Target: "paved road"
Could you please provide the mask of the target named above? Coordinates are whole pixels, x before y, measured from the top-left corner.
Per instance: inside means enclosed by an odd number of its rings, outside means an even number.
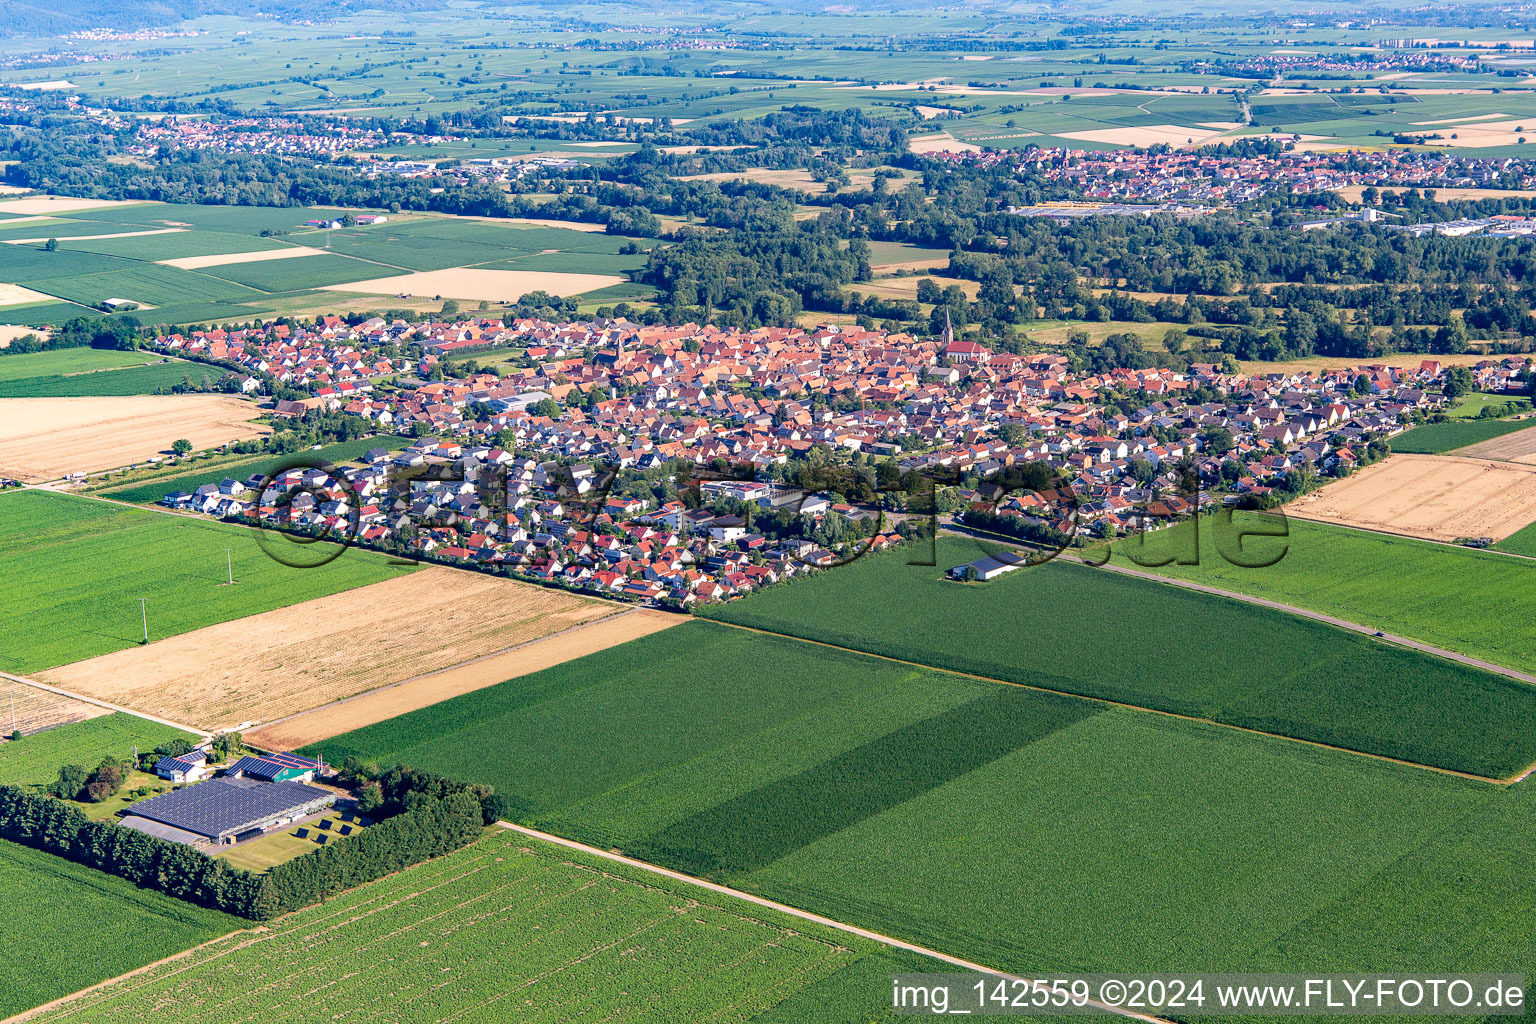
[[[1527,684],[1536,685],[1536,675],[1482,660],[1406,637],[1381,631],[1369,626],[1300,607],[1142,570],[1105,563],[1097,568],[1181,588],[1218,596],[1237,601],[1261,606],[1322,622],[1376,639],[1505,676]],[[965,536],[973,536],[1025,552],[1033,551],[1029,546],[989,535],[976,534],[958,527],[947,526],[946,531]],[[1082,564],[1090,564],[1080,556],[1062,551],[1057,557]]]
[[[497,824],[506,829],[609,861],[620,863],[679,882],[750,903],[891,947],[921,954],[965,970],[1025,983],[1036,989],[1053,991],[1048,983],[1020,977],[872,931],[655,865],[524,826],[503,821]],[[1104,1012],[1155,1024],[1169,1024],[1162,1019],[1090,999],[1087,1003]]]

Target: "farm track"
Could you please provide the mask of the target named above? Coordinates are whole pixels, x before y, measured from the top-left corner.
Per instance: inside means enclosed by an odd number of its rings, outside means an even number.
[[[1326,743],[1237,725],[1206,718],[1178,713],[1076,692],[964,672],[784,633],[713,619],[708,621],[730,628],[798,642],[930,671],[1043,693],[1079,699],[1107,706],[1156,715],[1279,740],[1497,786],[1509,786],[1536,772],[1536,764],[1526,767],[1516,774],[1505,778],[1496,778],[1368,752]]]
[[[37,681],[33,679],[0,671],[0,678],[89,704],[114,712],[122,713],[145,719],[199,736],[204,736],[208,734],[203,728],[169,720],[116,704]]]
[[[517,824],[503,821],[497,823],[499,827],[536,839],[651,873],[717,894],[733,898],[898,949],[929,957],[962,969],[1024,983],[1037,990],[1054,991],[1051,986],[1034,979],[1028,979],[866,929],[656,865]],[[1136,1012],[1090,999],[1089,1004],[1106,1013],[1156,1024],[1171,1024],[1165,1019]]]

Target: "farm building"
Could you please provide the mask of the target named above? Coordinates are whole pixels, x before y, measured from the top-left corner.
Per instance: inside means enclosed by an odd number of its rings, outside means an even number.
[[[978,579],[984,581],[993,579],[1005,573],[1019,568],[1026,561],[1023,556],[1002,552],[996,555],[984,557],[952,568],[948,573],[952,578],[959,579],[966,578],[967,570],[974,569]]]
[[[336,797],[332,792],[297,782],[264,783],[250,778],[221,777],[185,787],[135,804],[120,824],[167,840],[191,844],[228,844],[256,835],[269,828],[309,815],[335,803]]]
[[[232,777],[244,777],[263,782],[310,782],[324,767],[323,762],[293,754],[280,752],[270,754],[245,756],[230,766],[226,774]]]
[[[195,749],[178,757],[165,756],[159,759],[154,766],[154,772],[159,778],[177,783],[195,782],[207,773],[207,753],[200,749]]]

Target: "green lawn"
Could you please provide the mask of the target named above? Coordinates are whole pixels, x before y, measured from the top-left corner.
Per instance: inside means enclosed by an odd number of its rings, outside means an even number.
[[[45,784],[57,778],[59,767],[74,763],[91,770],[108,756],[130,761],[135,745],[143,753],[177,737],[194,740],[196,736],[133,715],[116,713],[62,726],[0,745],[0,784]]]
[[[494,785],[521,803],[517,817],[546,830],[713,878],[767,897],[1006,969],[1101,971],[1244,970],[1430,971],[1451,956],[1463,970],[1536,970],[1536,890],[1527,883],[1529,851],[1536,842],[1536,788],[1503,788],[1237,730],[1041,694],[696,622],[318,744],[311,752],[409,764]]]
[[[1114,563],[1307,608],[1527,672],[1536,672],[1536,652],[1526,640],[1529,623],[1536,617],[1536,564],[1475,550],[1294,519],[1283,520],[1287,538],[1248,537],[1237,551],[1241,531],[1277,528],[1276,518],[1238,511],[1228,527],[1222,517],[1201,519],[1199,565],[1158,564],[1173,555],[1193,558],[1188,525],[1118,542]],[[1233,561],[1268,562],[1279,556],[1273,565],[1246,569]],[[1503,543],[1520,545],[1520,536],[1535,537],[1529,527]]]
[[[886,1020],[891,973],[938,969],[939,963],[746,903],[500,830],[468,848],[359,887],[274,922],[257,937],[238,936],[39,1016],[35,1020],[141,1024],[148,1019],[222,1020],[253,1015],[303,1024],[323,1024],[373,1008],[404,1024],[450,1020],[544,1022],[620,1020],[624,1022]]]
[[[268,557],[250,530],[54,493],[25,490],[0,494],[0,577],[8,583],[0,592],[0,669],[23,674],[136,645],[143,635],[139,598],[148,598],[149,637],[156,639],[390,578],[412,567],[390,566],[382,555],[352,549],[318,569],[289,568]],[[226,586],[226,548],[233,556],[235,586]],[[280,537],[268,542],[280,547],[289,543]],[[222,652],[221,656],[239,657],[241,652]]]
[[[1520,396],[1475,392],[1463,396],[1455,406],[1445,414],[1451,419],[1476,419],[1485,408],[1504,405],[1514,400],[1520,400]]]
[[[1529,420],[1516,421],[1492,419],[1449,419],[1439,423],[1433,423],[1413,428],[1390,441],[1393,452],[1412,454],[1439,454],[1534,426],[1536,422]]]
[[[1142,706],[1499,778],[1536,761],[1536,688],[1272,610],[1059,561],[974,586],[945,581],[942,572],[982,554],[975,541],[941,539],[937,567],[910,566],[907,550],[875,555],[789,586],[769,588],[744,600],[700,610],[707,617],[947,669]],[[1428,602],[1439,589],[1418,594],[1410,587],[1385,588],[1333,564],[1332,579],[1378,588],[1379,601]]]
[[[0,973],[0,1015],[9,1016],[143,966],[245,926],[246,922],[192,905],[55,856],[0,840],[0,887],[7,926],[0,930],[0,959],[6,966]]]

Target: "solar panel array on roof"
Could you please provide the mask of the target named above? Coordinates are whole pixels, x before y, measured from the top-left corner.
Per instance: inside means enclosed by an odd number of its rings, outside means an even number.
[[[298,782],[265,783],[246,778],[218,778],[190,786],[135,804],[131,812],[138,817],[160,822],[211,839],[232,835],[286,816],[294,816],[334,801],[334,793]]]

